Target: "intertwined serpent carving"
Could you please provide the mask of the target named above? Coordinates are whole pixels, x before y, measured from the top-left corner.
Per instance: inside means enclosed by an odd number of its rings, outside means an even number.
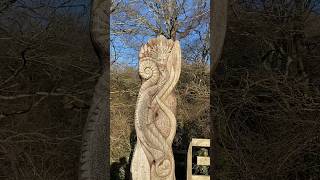
[[[172,144],[176,131],[176,120],[175,116],[176,106],[176,99],[174,89],[179,79],[181,68],[181,52],[179,42],[166,39],[163,35],[150,40],[146,45],[142,46],[139,56],[139,74],[142,80],[142,83],[138,97],[135,115],[135,126],[137,137],[137,142],[133,156],[131,167],[131,171],[133,180],[175,180],[174,167],[174,160],[172,150]]]

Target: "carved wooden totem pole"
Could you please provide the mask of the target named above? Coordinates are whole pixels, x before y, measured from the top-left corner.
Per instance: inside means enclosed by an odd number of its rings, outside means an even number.
[[[179,41],[168,40],[163,36],[159,36],[151,40],[141,48],[139,56],[139,74],[142,80],[142,83],[138,97],[136,108],[135,121],[135,126],[137,137],[137,143],[134,152],[131,166],[132,180],[175,180],[175,167],[172,149],[172,144],[176,131],[176,120],[175,116],[176,110],[176,98],[174,90],[179,78],[181,69],[181,51]]]

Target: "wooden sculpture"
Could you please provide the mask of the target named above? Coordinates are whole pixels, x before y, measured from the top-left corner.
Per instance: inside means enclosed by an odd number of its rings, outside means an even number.
[[[142,83],[138,97],[135,115],[135,128],[137,136],[137,143],[134,152],[131,165],[132,180],[175,180],[175,167],[172,149],[172,144],[176,131],[176,120],[175,116],[176,110],[176,98],[174,90],[179,78],[181,69],[181,51],[179,41],[168,40],[163,36],[159,36],[151,40],[141,48],[139,56],[139,74],[142,80]]]
[[[109,118],[110,117],[109,108],[110,103],[109,96],[110,67],[109,54],[109,15],[110,3],[106,0],[91,0],[90,33],[92,43],[100,62],[102,73],[102,75],[97,82],[85,125],[83,132],[81,150],[79,165],[79,180],[104,180],[108,179],[110,167],[109,162],[110,157],[109,150],[109,133],[110,135],[109,127],[110,123]]]

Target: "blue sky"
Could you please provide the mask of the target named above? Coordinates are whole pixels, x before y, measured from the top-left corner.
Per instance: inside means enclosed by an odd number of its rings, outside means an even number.
[[[110,51],[113,58],[116,56],[117,60],[117,63],[126,64],[130,66],[136,66],[138,61],[138,56],[139,48],[133,48],[129,47],[124,43],[123,42],[124,36],[114,35],[111,34]],[[180,42],[182,49],[186,48],[186,44],[198,43],[199,35],[195,32],[191,32],[190,35],[180,41]],[[145,36],[141,35],[133,35],[128,38],[139,44],[137,47],[140,47],[141,45],[146,43],[149,39],[155,37],[149,35]],[[140,12],[148,19],[148,20],[154,24],[156,23],[153,16],[155,15],[151,13],[146,9],[145,9]],[[208,23],[201,26],[200,26],[196,29],[203,34],[208,31]],[[192,7],[193,0],[187,0],[186,7]],[[206,0],[206,9],[210,10],[209,9],[210,5],[210,0]],[[111,29],[114,22],[113,16],[111,14],[111,24],[110,22]],[[191,16],[190,11],[189,13],[187,9],[186,16]],[[182,16],[179,16],[179,20],[181,20],[186,17]],[[141,9],[143,8],[142,6]]]

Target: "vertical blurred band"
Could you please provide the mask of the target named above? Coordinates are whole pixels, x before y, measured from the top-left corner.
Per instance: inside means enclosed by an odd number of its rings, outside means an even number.
[[[215,91],[213,79],[214,79],[216,69],[219,62],[222,54],[225,37],[227,26],[228,2],[228,0],[211,0],[210,3],[210,52],[211,56],[210,69],[210,107],[211,129],[211,146],[210,153],[211,151],[210,165],[211,163],[210,169],[211,179],[216,180],[218,179],[216,174],[217,164],[216,160],[219,155],[218,151],[219,147],[218,148],[219,132],[218,123],[215,118],[215,115],[213,106],[216,99],[214,98],[213,91]]]
[[[92,0],[91,4],[90,19],[90,35],[92,44],[98,57],[102,74],[97,83],[95,89],[91,104],[91,105],[83,132],[79,170],[79,180],[106,180],[110,179],[110,105],[109,97],[110,91],[110,49],[109,51],[110,37],[109,33],[110,31],[110,14],[111,0]]]

